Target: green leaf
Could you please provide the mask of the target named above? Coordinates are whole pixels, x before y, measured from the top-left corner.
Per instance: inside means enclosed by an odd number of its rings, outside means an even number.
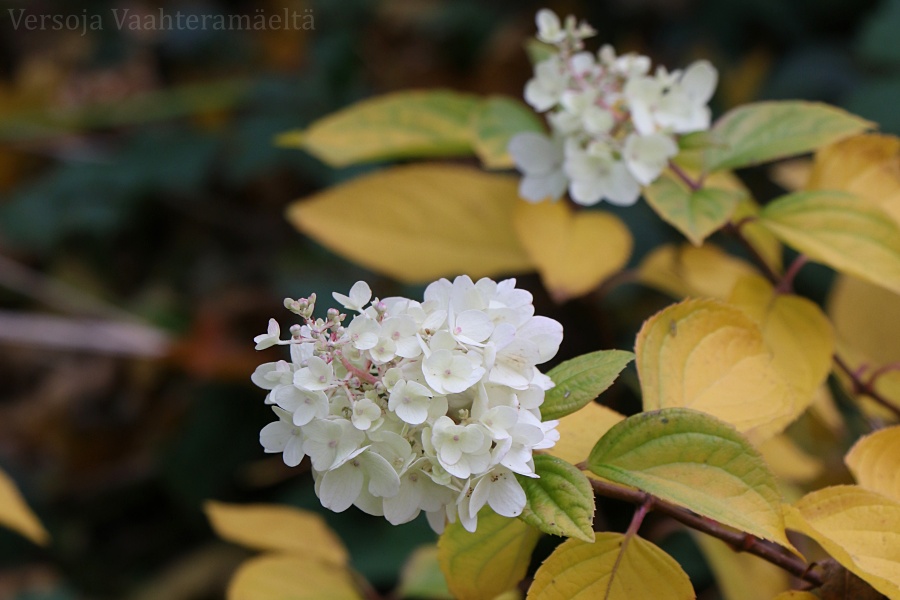
[[[835,191],[809,191],[795,193],[784,196],[767,205],[760,213],[760,224],[786,244],[805,254],[811,259],[891,290],[900,294],[900,226],[878,208],[870,206],[851,194]]]
[[[473,147],[483,166],[488,169],[501,169],[514,167],[514,162],[507,151],[510,138],[516,134],[529,131],[542,132],[543,127],[539,118],[532,110],[520,101],[502,96],[493,96],[482,101],[472,115],[472,123]]]
[[[564,362],[553,368],[547,374],[553,381],[555,386],[546,392],[544,401],[540,408],[543,421],[555,420],[578,410],[596,398],[611,386],[621,372],[634,358],[634,353],[618,350],[603,350],[585,354]]]
[[[695,596],[690,580],[677,561],[654,544],[636,536],[631,537],[615,532],[600,532],[592,545],[572,538],[557,547],[536,572],[534,581],[528,592],[527,600],[569,600],[573,598],[586,599],[621,600],[649,599],[658,600],[693,600]]]
[[[743,105],[728,112],[713,125],[711,134],[718,144],[707,151],[705,161],[707,171],[715,171],[749,166],[804,153],[873,127],[872,123],[830,105],[800,101],[771,101]]]
[[[534,455],[535,470],[540,478],[533,478],[516,475],[526,494],[526,505],[520,517],[522,520],[548,534],[575,538],[590,542],[594,541],[593,521],[594,511],[594,495],[589,480],[580,470],[567,462],[549,455]]]
[[[288,132],[278,137],[275,143],[287,147],[298,147],[304,149],[331,166],[340,167],[360,163],[410,157],[465,156],[472,153],[469,123],[480,100],[475,96],[444,90],[399,92],[362,101],[316,121],[308,129]]]
[[[650,205],[661,218],[679,230],[696,246],[700,246],[705,238],[728,222],[738,203],[745,195],[742,191],[713,188],[704,188],[692,191],[667,173],[643,190],[644,195]]]
[[[440,564],[450,590],[457,600],[491,600],[500,594],[513,588],[524,578],[540,533],[537,529],[516,518],[507,518],[496,514],[488,506],[479,512],[476,531],[472,533],[465,530],[459,521],[448,525],[438,542]]]
[[[592,472],[609,480],[638,488],[653,495],[740,530],[791,547],[785,535],[780,495],[774,478],[759,452],[731,426],[707,414],[685,408],[669,408],[635,415],[613,426],[596,444],[586,462]]]

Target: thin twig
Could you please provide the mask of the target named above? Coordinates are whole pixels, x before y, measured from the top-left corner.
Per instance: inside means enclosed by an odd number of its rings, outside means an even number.
[[[834,354],[834,363],[850,377],[854,393],[864,395],[869,397],[879,404],[893,412],[896,416],[900,417],[900,407],[889,400],[876,390],[874,386],[875,381],[872,377],[867,381],[863,381],[860,374],[851,368],[847,362],[839,355]]]
[[[702,187],[702,180],[696,181],[679,166],[675,163],[669,160],[668,168],[692,190],[690,191],[699,191]]]
[[[793,284],[797,275],[804,265],[808,262],[808,258],[803,254],[799,254],[786,271],[776,286],[775,291],[776,294],[789,294],[793,293]]]
[[[724,226],[724,230],[736,238],[741,245],[745,248],[754,260],[762,269],[765,275],[773,285],[778,285],[781,280],[781,276],[774,270],[768,262],[744,235],[741,230],[743,225],[751,221],[745,219],[737,224],[732,223],[728,223]]]
[[[733,531],[718,523],[644,492],[609,482],[589,479],[594,490],[599,495],[646,506],[649,501],[649,508],[667,515],[687,526],[712,536],[727,543],[736,551],[748,552],[777,566],[797,577],[817,587],[822,585],[823,581],[819,573],[812,570],[809,564],[780,546],[743,532]]]

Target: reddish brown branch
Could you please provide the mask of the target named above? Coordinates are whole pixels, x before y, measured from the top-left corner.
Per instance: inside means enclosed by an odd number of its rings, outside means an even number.
[[[878,377],[871,377],[866,381],[863,380],[860,373],[852,369],[846,361],[840,356],[835,353],[834,361],[837,366],[849,376],[854,393],[864,395],[869,397],[879,404],[893,412],[896,416],[900,417],[900,407],[892,402],[875,389],[875,382]]]

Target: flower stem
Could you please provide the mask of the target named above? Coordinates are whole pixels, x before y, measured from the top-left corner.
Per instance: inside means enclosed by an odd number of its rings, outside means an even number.
[[[775,291],[776,294],[788,294],[793,293],[793,283],[797,275],[803,266],[808,262],[808,258],[803,254],[799,254],[786,271],[776,286]]]

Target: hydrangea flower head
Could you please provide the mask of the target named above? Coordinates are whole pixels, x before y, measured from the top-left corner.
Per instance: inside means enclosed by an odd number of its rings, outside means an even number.
[[[617,55],[610,46],[603,46],[596,55],[585,51],[583,40],[596,34],[593,29],[569,16],[564,23],[551,10],[543,9],[537,13],[538,40],[556,47],[556,53],[535,65],[535,76],[525,85],[524,98],[535,110],[546,115],[552,134],[548,136],[532,132],[518,134],[511,139],[508,149],[523,177],[519,189],[520,197],[533,202],[561,197],[566,189],[573,200],[579,204],[592,205],[604,200],[617,205],[631,205],[637,201],[641,188],[655,181],[678,151],[677,135],[709,129],[710,111],[707,105],[717,85],[717,71],[708,61],[696,61],[684,71],[669,72],[661,66],[652,74],[650,58],[635,54]]]
[[[259,440],[266,452],[281,453],[286,464],[293,467],[309,456],[319,501],[337,513],[353,505],[370,514],[383,516],[394,525],[410,521],[424,511],[436,532],[458,519],[468,531],[475,531],[478,511],[486,505],[503,516],[519,516],[525,505],[525,494],[515,475],[534,477],[533,450],[552,447],[558,438],[555,421],[541,422],[540,405],[552,382],[536,368],[554,356],[562,339],[562,326],[552,319],[534,315],[531,293],[515,287],[515,281],[472,280],[462,275],[451,282],[445,278],[429,285],[421,302],[404,298],[373,299],[369,285],[358,281],[347,295],[335,293],[334,298],[346,309],[356,313],[347,324],[347,315],[330,308],[325,319],[314,319],[315,297],[284,302],[303,321],[290,327],[290,339],[281,340],[279,325],[272,319],[266,332],[255,339],[258,350],[278,344],[290,346],[290,360],[260,365],[251,380],[265,391],[277,419],[262,429]]]

